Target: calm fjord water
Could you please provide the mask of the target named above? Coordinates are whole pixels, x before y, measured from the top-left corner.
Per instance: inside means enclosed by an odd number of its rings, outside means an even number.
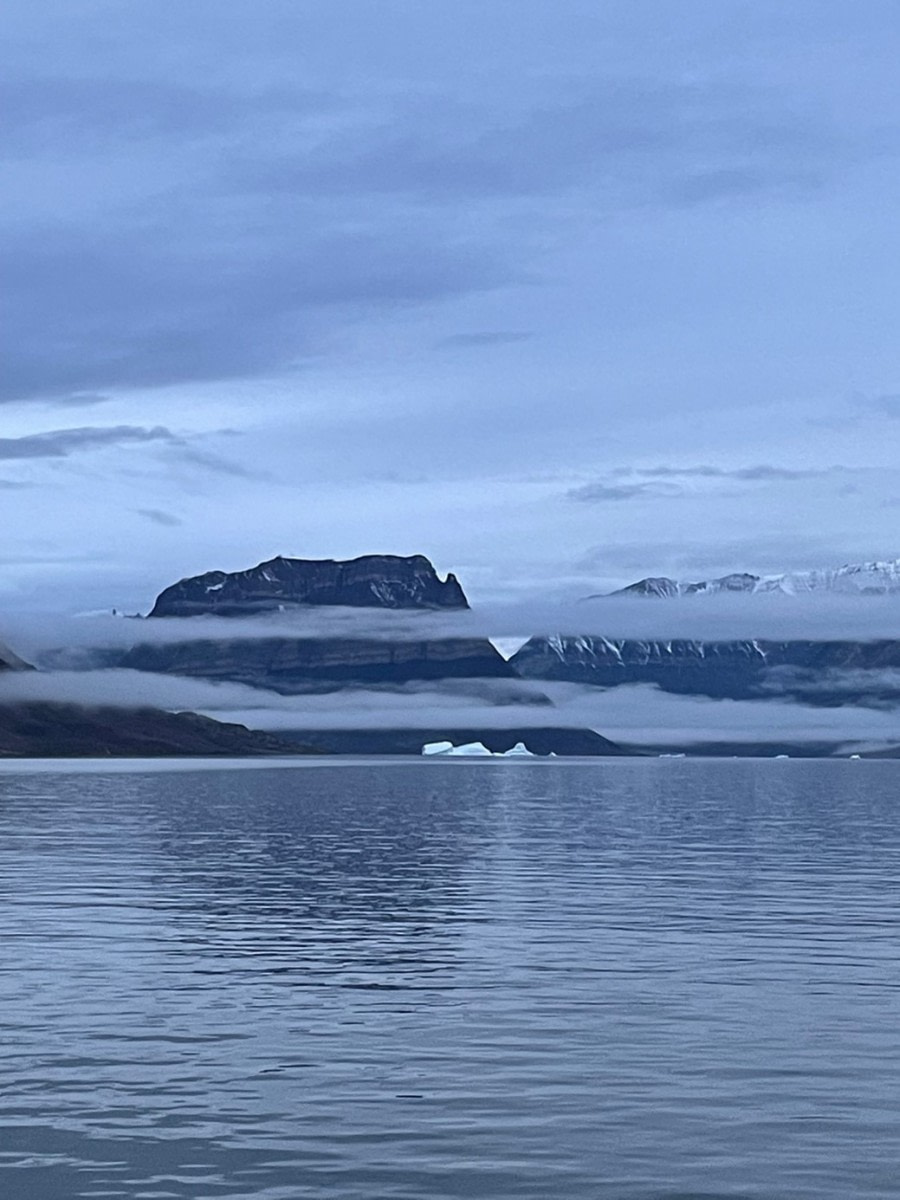
[[[395,1197],[662,1200],[737,1198],[844,1200],[900,1196],[900,765],[884,762],[648,762],[447,762],[214,769],[3,770],[0,781],[0,1195],[16,1200]]]

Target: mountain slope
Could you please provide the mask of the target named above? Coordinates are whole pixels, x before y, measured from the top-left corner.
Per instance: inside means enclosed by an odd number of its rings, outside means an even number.
[[[733,698],[787,696],[818,704],[897,702],[900,698],[900,641],[782,641],[746,640],[720,641],[611,639],[592,637],[536,637],[529,640],[509,661],[514,670],[524,679],[577,682],[608,688],[624,684],[651,683],[671,692]]]
[[[242,725],[221,722],[193,713],[171,713],[147,707],[82,707],[66,703],[28,702],[24,703],[0,703],[0,757],[94,757],[117,756],[130,757],[285,755],[309,752],[309,748],[264,732],[253,731]]]
[[[667,577],[648,577],[609,594],[614,595],[635,595],[668,598],[686,595],[733,593],[779,593],[794,595],[815,592],[829,592],[852,595],[900,594],[900,559],[844,565],[838,568],[786,573],[780,575],[762,576],[750,573],[736,573],[709,580],[694,582],[677,581]],[[599,599],[600,595],[593,595],[588,599]]]

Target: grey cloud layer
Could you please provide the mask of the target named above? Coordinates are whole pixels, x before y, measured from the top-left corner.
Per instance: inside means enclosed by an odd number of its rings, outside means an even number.
[[[32,611],[4,613],[0,636],[28,660],[39,664],[54,661],[59,649],[126,648],[142,642],[163,643],[210,639],[257,638],[368,638],[401,641],[453,638],[523,639],[532,635],[582,635],[621,639],[663,639],[868,640],[900,638],[900,608],[895,597],[853,597],[827,594],[793,597],[774,594],[692,597],[661,601],[615,596],[589,601],[553,602],[538,596],[515,603],[484,604],[464,613],[412,613],[345,608],[302,610],[253,619],[199,617],[188,620],[128,620],[104,614],[90,617],[36,617]]]
[[[859,158],[893,152],[891,137],[866,130],[849,139],[821,109],[798,110],[773,88],[631,78],[542,80],[531,100],[497,94],[490,103],[459,98],[450,77],[409,100],[389,77],[366,92],[337,79],[333,91],[262,78],[251,86],[195,86],[163,78],[121,77],[8,77],[1,90],[9,118],[0,151],[30,187],[45,165],[64,161],[76,193],[80,184],[98,199],[87,220],[43,191],[41,219],[17,219],[2,242],[9,346],[0,398],[17,399],[177,382],[263,375],[296,368],[330,341],[326,329],[345,326],[355,315],[482,292],[540,277],[549,216],[559,227],[623,208],[690,205],[781,190],[818,188]],[[447,344],[475,346],[520,335],[452,335]],[[302,45],[303,22],[288,23],[285,35]]]
[[[175,439],[115,444],[85,464],[57,462],[90,446],[18,442],[4,475],[52,483],[23,495],[5,486],[3,593],[18,604],[135,608],[175,574],[287,552],[319,557],[421,549],[461,575],[473,598],[527,591],[540,579],[578,595],[654,573],[700,578],[742,568],[773,571],[897,554],[890,501],[900,493],[894,436],[900,353],[894,327],[899,24],[891,3],[836,0],[558,0],[458,0],[445,4],[389,0],[196,0],[181,5],[142,0],[8,0],[3,16],[9,64],[0,75],[4,356],[0,400],[20,401],[4,434],[33,434],[51,425],[172,429]],[[29,555],[58,560],[90,538],[96,560],[80,568],[16,567]],[[858,476],[820,480],[812,467],[839,461]]]
[[[753,466],[734,468],[724,468],[707,465],[681,467],[619,468],[612,470],[606,480],[586,484],[570,489],[567,494],[570,499],[588,502],[620,501],[643,497],[676,497],[690,493],[681,484],[691,480],[715,480],[745,482],[776,482],[801,480],[819,477],[832,473],[839,468],[817,469],[799,469],[760,464]]]
[[[182,520],[174,514],[158,509],[137,509],[136,512],[141,516],[155,524],[165,527],[177,527],[183,524]]]
[[[897,743],[896,713],[865,709],[813,708],[775,701],[732,701],[668,695],[646,686],[633,686],[604,691],[571,685],[549,685],[556,708],[550,709],[528,704],[498,709],[489,702],[432,686],[411,686],[390,691],[359,688],[326,695],[281,697],[244,686],[120,671],[23,673],[0,678],[0,701],[44,700],[132,707],[138,694],[142,702],[173,710],[192,708],[222,720],[238,721],[254,728],[426,728],[436,725],[463,727],[555,726],[592,728],[616,741],[641,744],[683,744],[709,741],[762,742],[809,741],[854,744],[860,742]]]
[[[164,442],[173,443],[179,440],[167,429],[160,426],[149,428],[123,425],[110,427],[87,427],[57,430],[13,438],[0,438],[0,460],[7,460],[67,457],[74,453],[112,446],[125,445],[131,443]]]

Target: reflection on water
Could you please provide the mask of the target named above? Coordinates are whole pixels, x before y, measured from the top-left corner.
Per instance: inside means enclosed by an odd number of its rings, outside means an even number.
[[[284,770],[0,773],[0,1193],[20,1200],[85,1198],[512,1197],[638,1200],[741,1197],[823,1200],[897,1196],[896,1152],[900,1118],[898,890],[900,768],[891,763],[666,761],[595,763],[433,763]]]

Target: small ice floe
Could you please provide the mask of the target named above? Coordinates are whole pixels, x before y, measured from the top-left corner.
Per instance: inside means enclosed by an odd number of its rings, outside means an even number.
[[[853,753],[848,757],[852,760],[859,760],[861,757],[861,755],[857,753]]]
[[[774,755],[775,759],[789,759],[790,756],[786,754],[776,754],[778,755]]]

